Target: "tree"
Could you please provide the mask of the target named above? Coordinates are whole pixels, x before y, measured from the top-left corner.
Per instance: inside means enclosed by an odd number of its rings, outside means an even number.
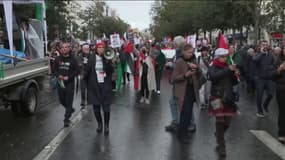
[[[48,33],[48,39],[52,39],[52,40],[56,38],[61,38],[65,36],[66,36],[66,32],[68,24],[68,16],[69,12],[67,9],[67,2],[70,2],[68,1],[61,1],[47,0],[46,2],[47,8],[46,13],[47,17]]]
[[[162,36],[170,35],[174,36],[178,34],[189,34],[208,31],[210,32],[213,30],[219,29],[223,31],[229,29],[240,30],[245,26],[250,26],[255,24],[254,17],[254,11],[255,3],[251,2],[235,0],[229,1],[214,1],[210,0],[192,1],[159,1],[157,0],[152,7],[151,13],[153,20],[151,26],[151,30],[153,34],[161,37]]]
[[[95,35],[99,37],[104,33],[108,36],[114,32],[122,34],[127,30],[128,24],[119,18],[112,17],[106,16],[104,14],[104,8],[106,8],[106,4],[102,1],[95,0],[90,4],[91,5],[81,12],[79,16],[82,20],[84,25],[82,28],[85,32],[81,33],[85,35],[80,36],[82,37],[88,37],[86,34],[89,32],[92,36],[88,38],[93,39]]]
[[[265,7],[268,14],[269,15],[267,15],[269,19],[268,20],[269,23],[266,23],[266,27],[269,31],[274,32],[279,32],[284,33],[285,31],[285,2],[281,0],[274,0],[270,3],[267,3],[267,5]]]

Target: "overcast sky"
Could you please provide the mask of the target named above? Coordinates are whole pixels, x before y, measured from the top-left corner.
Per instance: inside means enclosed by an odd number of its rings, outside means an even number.
[[[129,24],[134,28],[136,27],[140,29],[140,30],[148,28],[151,22],[151,18],[150,13],[151,6],[154,1],[152,0],[144,0],[146,1],[140,0],[123,0],[125,1],[119,0],[107,0],[105,1],[112,9],[116,10],[117,13],[120,18]],[[79,2],[83,7],[87,7],[90,3],[90,1],[79,1]]]
[[[111,8],[116,10],[120,18],[128,23],[133,27],[136,27],[140,29],[141,30],[149,27],[150,21],[151,23],[150,11],[153,1],[142,1],[136,0],[138,1],[132,1],[128,0],[122,1],[116,0],[118,1],[112,0],[114,1],[106,1],[106,2],[110,7]]]

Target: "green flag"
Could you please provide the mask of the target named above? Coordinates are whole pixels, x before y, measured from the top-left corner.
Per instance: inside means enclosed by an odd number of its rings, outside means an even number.
[[[36,19],[37,19],[42,22],[43,18],[43,13],[42,15],[43,11],[42,4],[36,4]]]

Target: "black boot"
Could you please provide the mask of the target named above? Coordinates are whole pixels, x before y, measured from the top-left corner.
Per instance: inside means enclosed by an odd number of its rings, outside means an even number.
[[[95,110],[94,114],[95,114],[96,121],[97,119],[98,127],[96,131],[99,133],[101,133],[103,129],[103,126],[101,114],[100,112],[96,112]]]
[[[109,126],[110,116],[110,112],[104,112],[104,134],[107,135],[109,134]]]
[[[219,122],[217,123],[216,121],[216,131],[215,136],[216,134],[216,139],[218,146],[217,144],[216,150],[220,158],[221,157],[226,157],[226,150],[224,136],[225,131],[225,127],[224,123],[219,123]]]

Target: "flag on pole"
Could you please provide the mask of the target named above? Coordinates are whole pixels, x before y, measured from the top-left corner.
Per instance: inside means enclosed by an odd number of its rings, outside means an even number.
[[[228,45],[225,39],[225,38],[222,33],[219,33],[219,43],[218,48],[220,48],[229,49]],[[227,58],[227,64],[230,65],[234,65],[235,63],[231,55],[230,54]],[[236,72],[235,75],[238,81],[240,81],[240,77],[239,72]]]
[[[219,41],[218,48],[222,48],[227,49],[229,48],[224,36],[222,33],[219,33]]]
[[[43,11],[42,4],[36,4],[36,19],[37,19],[42,22],[43,18]]]

